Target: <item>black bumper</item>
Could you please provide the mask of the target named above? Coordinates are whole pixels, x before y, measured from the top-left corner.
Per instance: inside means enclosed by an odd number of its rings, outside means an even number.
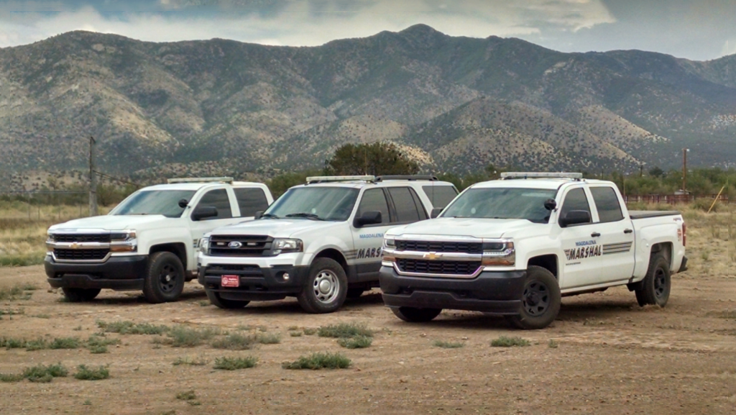
[[[226,265],[212,264],[198,270],[198,282],[208,291],[218,293],[221,298],[226,300],[255,301],[279,300],[289,296],[294,296],[300,293],[309,274],[309,266],[275,266],[271,268],[262,268],[250,265]],[[239,275],[239,288],[221,287],[221,275]],[[288,273],[288,280],[284,277]]]
[[[384,303],[390,307],[436,308],[481,311],[501,315],[518,315],[521,305],[521,299],[526,278],[526,271],[483,272],[474,279],[456,279],[432,277],[421,277],[401,276],[391,267],[383,266],[381,270],[379,276]]]
[[[148,265],[147,256],[110,257],[105,263],[67,263],[55,262],[52,257],[47,256],[44,261],[44,267],[50,285],[55,288],[71,288],[100,289],[107,288],[117,290],[142,290],[144,277]]]

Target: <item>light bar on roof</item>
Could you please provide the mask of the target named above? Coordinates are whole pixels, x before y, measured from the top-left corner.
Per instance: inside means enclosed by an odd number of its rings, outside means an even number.
[[[354,181],[358,181],[373,182],[377,179],[372,175],[363,175],[361,176],[317,176],[307,177],[307,183],[316,183],[333,182]]]
[[[583,179],[583,173],[571,172],[504,172],[499,176],[503,179],[516,179],[539,178],[547,178],[570,179]]]
[[[208,183],[213,182],[233,183],[233,177],[203,177],[201,178],[171,178],[166,181],[170,184],[183,183]]]

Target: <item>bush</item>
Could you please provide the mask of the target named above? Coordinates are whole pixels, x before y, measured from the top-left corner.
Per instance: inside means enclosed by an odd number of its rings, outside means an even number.
[[[45,366],[41,364],[33,367],[27,368],[23,371],[22,377],[26,378],[32,382],[46,383],[51,382],[54,377],[65,377],[68,375],[68,371],[64,366],[60,364]]]
[[[105,332],[124,334],[156,335],[164,334],[170,330],[169,326],[161,325],[155,325],[147,323],[135,323],[131,321],[117,321],[108,323],[98,320],[97,325]]]
[[[75,349],[80,347],[80,342],[79,338],[73,337],[68,338],[56,338],[49,344],[48,349]]]
[[[223,370],[237,370],[241,369],[252,368],[256,366],[257,362],[257,358],[253,356],[249,356],[247,357],[230,357],[216,358],[215,361],[214,369]]]
[[[336,325],[331,325],[319,328],[318,333],[319,337],[344,338],[349,338],[358,336],[373,337],[373,332],[366,328],[365,324],[357,324],[341,323]]]
[[[109,378],[109,371],[106,366],[100,366],[97,368],[89,368],[85,365],[79,365],[78,370],[74,377],[79,380],[101,380]]]
[[[308,356],[302,356],[296,361],[283,363],[282,367],[286,369],[298,370],[303,369],[317,370],[322,369],[345,369],[350,367],[351,363],[350,359],[339,353],[314,353]]]
[[[450,342],[441,340],[437,340],[433,342],[433,346],[443,348],[461,348],[465,346],[465,344],[460,342]]]
[[[194,347],[199,345],[219,334],[220,334],[220,330],[216,328],[193,329],[185,326],[175,326],[169,330],[168,335],[170,338],[169,344],[174,347]]]
[[[373,339],[370,337],[360,335],[352,338],[340,338],[337,343],[341,346],[349,349],[364,348],[371,346]]]
[[[529,341],[520,337],[510,337],[502,336],[492,341],[491,344],[492,347],[521,347],[530,346],[531,344]]]
[[[256,345],[257,341],[256,336],[252,335],[244,335],[235,333],[227,336],[223,338],[214,340],[211,345],[214,348],[218,349],[239,350],[243,350],[252,349]]]

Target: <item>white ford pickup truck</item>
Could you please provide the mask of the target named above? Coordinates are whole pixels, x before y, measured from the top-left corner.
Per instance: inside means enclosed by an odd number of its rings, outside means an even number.
[[[47,254],[44,263],[48,281],[52,287],[62,288],[67,299],[74,302],[89,301],[95,298],[103,288],[118,290],[143,290],[146,299],[153,303],[176,301],[179,297],[186,282],[196,277],[196,243],[204,234],[218,227],[253,219],[255,212],[263,210],[274,201],[269,189],[262,183],[235,182],[230,178],[198,178],[194,179],[170,179],[168,184],[150,186],[137,191],[124,200],[107,215],[79,219],[51,226],[48,231]]]
[[[476,310],[504,316],[515,326],[525,329],[541,329],[553,323],[560,309],[562,296],[602,291],[610,287],[625,285],[635,293],[639,305],[653,304],[664,307],[669,298],[672,274],[686,269],[687,260],[685,256],[686,226],[679,212],[650,211],[646,212],[628,211],[618,189],[613,182],[583,179],[580,173],[507,173],[499,180],[480,183],[465,190],[435,219],[393,228],[385,232],[380,282],[384,301],[400,319],[411,322],[431,321],[444,309]]]

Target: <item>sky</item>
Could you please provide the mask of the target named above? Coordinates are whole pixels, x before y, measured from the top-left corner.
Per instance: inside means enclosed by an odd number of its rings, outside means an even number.
[[[118,34],[136,39],[155,42],[222,38],[270,45],[315,46],[337,39],[370,36],[382,31],[399,31],[418,23],[426,24],[448,35],[484,38],[489,36],[517,37],[557,51],[578,52],[635,49],[658,52],[695,60],[709,60],[736,53],[736,0],[150,0],[32,0],[28,1],[0,0],[0,47],[23,45],[73,30],[83,30]]]

